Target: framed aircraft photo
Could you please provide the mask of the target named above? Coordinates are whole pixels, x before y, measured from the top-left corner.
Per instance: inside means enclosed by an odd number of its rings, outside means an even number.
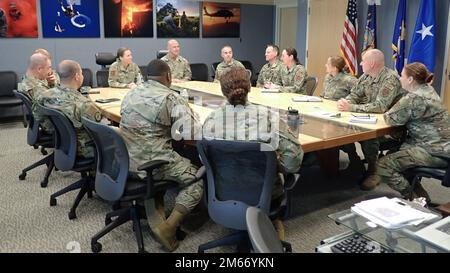
[[[180,37],[199,38],[199,20],[200,22],[199,14],[199,2],[182,0],[157,0],[157,21],[156,19],[157,27],[157,38],[163,38]]]
[[[43,38],[95,38],[100,37],[99,14],[99,2],[90,0],[41,0],[41,13],[43,33]]]
[[[23,0],[19,1],[15,0],[0,0],[0,38],[8,38],[21,37],[38,38],[38,32],[36,10],[36,0]]]
[[[240,4],[222,3],[203,2],[202,9],[202,37],[208,38],[211,37],[240,37]]]

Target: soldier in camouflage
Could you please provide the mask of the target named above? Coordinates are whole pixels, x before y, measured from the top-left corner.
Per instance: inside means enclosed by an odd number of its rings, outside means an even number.
[[[358,80],[348,96],[339,100],[337,106],[339,111],[347,111],[369,113],[385,113],[402,95],[401,86],[396,72],[384,66],[384,55],[379,49],[371,49],[366,51],[362,57],[361,65],[364,73]],[[371,175],[375,173],[376,163],[379,151],[379,139],[373,139],[360,142],[364,156],[368,163],[368,167],[366,175]],[[343,146],[342,148],[346,153],[349,146]]]
[[[279,49],[277,45],[269,44],[266,48],[265,54],[266,60],[268,63],[264,65],[260,71],[257,81],[256,87],[262,88],[264,87],[268,88],[272,83],[278,85],[282,85],[280,72],[282,64],[278,57],[279,55]]]
[[[60,78],[58,74],[55,70],[51,70],[51,73],[48,74],[46,78],[46,84],[48,88],[51,88],[60,85]],[[50,53],[45,49],[41,48],[37,48],[34,53],[40,53],[44,55],[52,62],[52,57]]]
[[[346,65],[345,61],[342,57],[338,56],[333,56],[328,58],[327,62],[325,65],[327,74],[324,81],[323,92],[321,95],[323,98],[332,100],[336,101],[349,95],[352,88],[355,86],[358,79],[345,71]]]
[[[180,48],[179,43],[175,40],[169,40],[167,43],[168,54],[160,59],[164,61],[169,65],[171,71],[172,77],[172,82],[176,83],[184,81],[191,81],[192,75],[189,63],[185,58],[180,55]]]
[[[201,126],[190,107],[186,99],[170,89],[171,79],[169,66],[163,60],[152,60],[148,66],[147,70],[149,81],[127,93],[122,103],[120,127],[130,155],[130,171],[142,176],[145,174],[137,173],[137,167],[151,160],[166,160],[170,163],[158,169],[154,175],[156,179],[166,179],[178,182],[181,189],[175,200],[176,204],[170,216],[161,223],[156,228],[149,223],[155,236],[170,252],[178,247],[179,243],[175,236],[177,227],[185,217],[201,200],[203,192],[203,180],[191,183],[196,177],[197,167],[174,151],[171,144],[176,129],[183,134],[190,131],[188,127],[177,125],[190,123],[195,130],[201,131]],[[146,211],[149,207],[148,203],[153,200],[147,200],[146,205]]]
[[[100,122],[102,118],[101,110],[89,99],[83,96],[78,90],[81,86],[83,82],[83,76],[81,68],[77,62],[70,60],[63,60],[58,66],[58,71],[62,84],[40,94],[37,99],[39,104],[47,107],[56,109],[62,112],[73,124],[77,134],[77,155],[89,158],[94,157],[94,146],[87,144],[91,139],[81,122],[81,117],[87,118],[93,121]]]
[[[306,93],[305,80],[307,76],[307,73],[304,67],[299,62],[297,56],[297,51],[293,48],[287,48],[282,51],[281,58],[283,64],[280,70],[281,83],[281,87],[276,84],[271,84],[266,88],[280,89],[281,92],[292,93],[297,93],[307,95]]]
[[[143,83],[143,78],[139,66],[133,62],[132,54],[130,49],[124,47],[118,48],[117,56],[117,60],[111,65],[109,69],[109,73],[108,82],[110,87],[119,88],[133,88]]]
[[[238,67],[245,68],[243,64],[237,60],[233,59],[233,52],[231,46],[226,45],[228,46],[224,46],[221,50],[221,56],[223,60],[217,67],[215,71],[215,77],[214,82],[218,83],[219,82],[222,75],[227,72],[230,68],[234,67]]]
[[[405,66],[402,72],[400,80],[403,88],[408,91],[407,95],[400,99],[389,111],[384,114],[384,118],[387,124],[395,126],[405,125],[409,133],[407,139],[398,152],[386,155],[378,161],[376,175],[369,176],[364,183],[368,189],[372,189],[381,182],[387,183],[390,187],[399,192],[405,197],[410,197],[412,192],[412,197],[425,197],[429,202],[429,196],[418,182],[412,190],[410,184],[403,174],[408,169],[416,167],[421,167],[442,168],[446,167],[450,158],[450,119],[447,111],[443,105],[440,98],[434,89],[427,84],[431,82],[433,76],[422,63],[412,63]]]
[[[7,19],[6,14],[3,9],[0,8],[0,38],[6,38],[7,36]]]

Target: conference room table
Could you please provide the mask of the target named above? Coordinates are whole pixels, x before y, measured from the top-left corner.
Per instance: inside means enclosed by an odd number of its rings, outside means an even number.
[[[324,99],[320,102],[294,102],[293,98],[300,96],[292,93],[270,93],[262,92],[260,88],[252,87],[248,97],[251,103],[267,106],[278,111],[281,119],[285,119],[288,107],[298,110],[303,117],[304,123],[300,125],[298,139],[305,153],[314,151],[318,153],[319,162],[328,175],[333,176],[338,174],[339,162],[339,147],[345,144],[371,139],[390,134],[400,129],[398,128],[385,124],[382,114],[369,114],[378,118],[376,124],[356,123],[349,122],[352,115],[360,116],[365,114],[348,112],[338,112],[335,101]],[[171,89],[180,92],[187,91],[191,108],[198,114],[202,124],[209,114],[225,102],[225,98],[221,91],[220,84],[211,82],[189,81],[180,83],[173,83]],[[120,109],[122,100],[129,90],[114,88],[97,88],[100,94],[90,94],[89,98],[95,102],[98,99],[116,98],[120,100],[108,103],[96,103],[106,118],[116,123],[120,123]]]

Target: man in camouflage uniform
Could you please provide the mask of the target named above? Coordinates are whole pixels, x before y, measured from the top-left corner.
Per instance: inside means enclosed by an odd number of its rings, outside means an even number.
[[[231,46],[226,45],[228,46],[224,46],[221,50],[221,56],[223,60],[217,67],[215,73],[215,77],[214,82],[218,83],[220,80],[221,75],[222,75],[231,68],[234,67],[240,67],[245,68],[243,64],[237,60],[233,59],[233,52]]]
[[[168,54],[160,59],[164,61],[169,65],[172,76],[172,82],[176,83],[178,82],[187,81],[191,80],[192,75],[189,63],[185,58],[180,55],[180,48],[179,43],[175,40],[169,40],[167,43]]]
[[[384,66],[384,55],[379,49],[372,49],[365,52],[362,58],[361,65],[364,73],[359,79],[349,95],[344,99],[338,101],[337,106],[339,111],[347,111],[369,113],[384,113],[397,101],[402,94],[402,89],[396,72]],[[379,151],[379,139],[372,139],[360,142],[362,150],[368,165],[366,176],[374,174]],[[348,153],[353,149],[353,145],[344,145],[341,150]],[[364,184],[360,187],[365,190]]]
[[[36,107],[37,101],[37,97],[42,93],[48,90],[48,87],[46,79],[47,75],[52,71],[51,66],[51,61],[44,55],[40,53],[34,53],[30,58],[28,67],[26,73],[23,77],[22,81],[18,85],[18,91],[26,95],[30,100],[32,104],[32,114],[36,121],[40,122],[41,126],[44,131],[49,132],[53,131],[53,127],[51,123],[48,119],[44,118],[40,112],[39,108]]]
[[[186,126],[181,128],[177,125],[189,123],[199,131],[201,127],[188,104],[187,100],[169,88],[171,84],[170,68],[163,60],[152,60],[148,66],[148,73],[149,81],[131,90],[125,97],[122,103],[120,127],[130,155],[130,171],[137,174],[137,167],[151,160],[166,160],[170,163],[158,169],[154,175],[158,179],[166,179],[178,182],[181,189],[175,200],[176,204],[170,216],[161,223],[156,227],[149,223],[154,235],[170,251],[176,250],[179,243],[175,236],[177,227],[185,217],[201,200],[203,192],[203,180],[191,183],[196,178],[197,167],[174,151],[171,144],[176,128],[183,134],[190,130]],[[153,200],[149,200],[146,204],[146,210],[149,210],[149,204]],[[138,173],[141,177],[145,175]]]
[[[89,99],[83,96],[78,90],[81,86],[83,82],[83,76],[81,68],[77,62],[70,60],[64,60],[59,64],[58,69],[61,80],[61,85],[48,90],[40,94],[37,99],[39,104],[47,107],[56,109],[60,111],[71,121],[75,128],[77,135],[77,154],[84,157],[94,157],[94,147],[86,143],[91,140],[91,139],[81,122],[81,116],[97,122],[101,121],[102,117],[101,110]]]
[[[51,72],[47,75],[46,80],[46,86],[49,88],[56,87],[54,86],[60,85],[60,78],[58,74],[55,70],[51,70]],[[45,49],[41,48],[37,48],[34,53],[40,53],[44,55],[52,62],[52,57],[50,53]]]
[[[279,55],[279,48],[275,45],[269,44],[266,49],[265,54],[266,60],[268,63],[264,65],[260,71],[257,81],[256,87],[260,87],[261,88],[270,86],[271,83],[278,85],[281,85],[281,79],[280,72],[282,64],[278,57]]]
[[[3,9],[0,8],[0,38],[4,38],[7,37],[7,19],[6,14]]]

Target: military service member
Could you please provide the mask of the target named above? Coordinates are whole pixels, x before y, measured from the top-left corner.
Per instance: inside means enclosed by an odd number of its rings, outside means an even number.
[[[282,51],[281,59],[283,63],[280,71],[281,79],[281,87],[275,84],[268,85],[268,88],[280,89],[281,92],[306,94],[305,80],[307,76],[307,73],[303,65],[299,64],[297,56],[297,51],[293,48],[287,48]]]
[[[171,144],[173,138],[171,133],[172,127],[184,120],[194,124],[197,129],[202,130],[186,99],[170,89],[171,77],[169,65],[161,60],[154,60],[149,63],[147,71],[149,80],[142,85],[128,92],[122,103],[120,127],[130,155],[130,171],[137,174],[137,167],[151,160],[165,160],[171,162],[157,170],[154,176],[158,179],[166,179],[178,182],[181,189],[175,201],[175,207],[168,218],[152,230],[157,239],[171,252],[178,247],[179,243],[175,236],[177,227],[185,217],[201,200],[203,191],[203,180],[190,184],[196,177],[197,167],[174,151]]]
[[[427,84],[431,82],[433,76],[422,63],[412,63],[405,66],[402,72],[400,80],[402,87],[409,92],[397,102],[389,111],[384,114],[384,118],[387,124],[395,126],[405,125],[409,133],[407,139],[398,152],[386,155],[378,161],[376,175],[372,175],[366,179],[364,184],[368,190],[374,188],[381,182],[388,183],[389,186],[399,192],[405,197],[409,197],[411,192],[411,186],[403,174],[409,168],[420,167],[443,168],[447,166],[448,162],[442,158],[450,159],[450,119],[447,111],[442,104],[440,98],[434,89]],[[422,187],[419,181],[412,190],[412,197],[425,197],[429,202],[429,197],[426,191]]]
[[[172,77],[172,82],[176,83],[178,82],[187,81],[191,80],[192,75],[189,63],[185,58],[180,55],[180,48],[179,43],[175,40],[169,40],[167,43],[167,48],[168,52],[161,60],[165,61],[169,65]]]
[[[379,49],[372,49],[366,51],[362,57],[361,65],[364,74],[359,78],[356,84],[352,89],[350,94],[344,99],[338,101],[337,106],[339,111],[346,111],[370,113],[384,113],[395,103],[402,94],[400,82],[396,72],[384,66],[384,55]],[[374,174],[379,151],[379,139],[372,139],[360,142],[362,150],[368,165],[366,176]],[[342,149],[347,152],[345,145]],[[364,189],[364,184],[361,188]]]
[[[124,47],[120,47],[117,52],[117,61],[112,64],[109,69],[109,73],[108,82],[110,87],[121,88],[133,88],[143,83],[143,78],[140,69],[137,64],[133,63],[133,59],[132,54],[130,49]]]
[[[282,64],[278,57],[279,55],[279,49],[277,45],[270,44],[266,47],[265,56],[266,60],[268,63],[264,65],[260,71],[257,81],[257,85],[256,86],[261,88],[264,87],[268,88],[272,83],[277,85],[281,85],[281,77],[280,72]]]
[[[48,91],[41,93],[37,99],[38,103],[41,105],[59,110],[71,121],[75,128],[77,135],[77,154],[84,157],[94,157],[94,147],[86,143],[91,140],[91,139],[81,123],[81,116],[97,122],[101,121],[102,117],[101,110],[89,99],[83,96],[78,90],[81,86],[83,82],[83,76],[81,67],[77,62],[70,60],[63,60],[58,66],[58,71],[61,81],[61,85],[48,90]]]
[[[51,72],[47,75],[46,79],[47,87],[50,88],[60,84],[60,79],[58,74],[55,70],[51,70]],[[50,53],[45,49],[41,48],[39,48],[35,50],[35,53],[40,53],[44,55],[52,62],[52,57]]]
[[[352,88],[356,85],[357,78],[348,73],[348,71],[345,71],[346,67],[345,60],[340,56],[333,56],[328,58],[327,62],[325,65],[327,74],[324,81],[323,92],[321,95],[323,98],[332,100],[336,101],[347,96],[350,92]]]
[[[237,60],[233,59],[233,52],[231,46],[227,45],[221,49],[221,56],[223,60],[217,67],[215,73],[215,77],[214,82],[218,83],[220,81],[220,77],[227,71],[231,68],[234,67],[238,67],[245,68],[243,64]]]

